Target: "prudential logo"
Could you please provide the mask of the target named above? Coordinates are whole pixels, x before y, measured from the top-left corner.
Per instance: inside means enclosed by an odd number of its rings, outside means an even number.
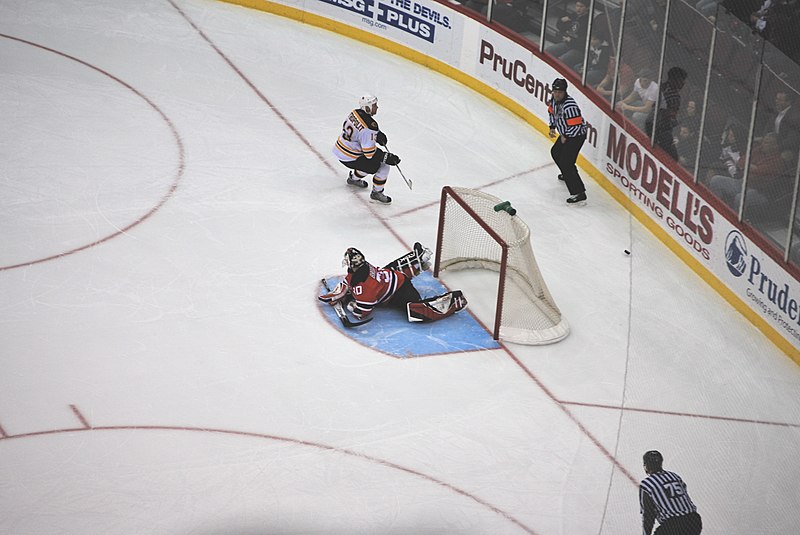
[[[733,230],[728,235],[726,239],[725,249],[726,253],[726,263],[729,270],[735,277],[741,277],[745,272],[747,268],[747,246],[744,236],[737,230]]]

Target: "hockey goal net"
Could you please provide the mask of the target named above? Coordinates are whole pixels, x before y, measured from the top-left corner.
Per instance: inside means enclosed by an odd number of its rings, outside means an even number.
[[[501,203],[501,199],[479,191],[465,188],[445,186],[441,194],[438,235],[433,276],[438,276],[440,271],[477,268],[499,271],[499,280],[493,334],[494,338],[515,343],[535,345],[557,342],[568,335],[569,329],[545,284],[533,254],[528,226],[519,218],[504,211],[495,211],[494,207]]]

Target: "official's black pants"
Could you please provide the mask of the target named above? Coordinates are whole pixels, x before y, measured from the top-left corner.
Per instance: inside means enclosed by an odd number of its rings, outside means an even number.
[[[568,189],[570,195],[575,195],[585,191],[585,187],[576,167],[576,161],[579,153],[586,139],[585,135],[577,137],[567,138],[565,142],[562,142],[562,136],[559,136],[551,149],[551,156],[561,172]]]
[[[702,530],[702,521],[700,515],[696,512],[668,519],[655,530],[654,535],[699,535]]]

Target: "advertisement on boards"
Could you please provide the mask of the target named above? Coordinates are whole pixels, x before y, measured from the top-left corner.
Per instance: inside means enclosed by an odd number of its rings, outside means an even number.
[[[485,27],[481,27],[473,52],[474,62],[472,75],[486,84],[526,107],[531,112],[544,122],[548,123],[547,103],[552,95],[550,84],[557,77],[562,76],[558,71],[536,57],[533,53],[511,40],[499,35]],[[601,132],[597,129],[603,125],[607,116],[579,92],[568,90],[581,108],[587,128],[587,140],[581,153],[591,160],[594,153],[600,149]],[[470,45],[465,42],[465,48]]]
[[[724,282],[746,300],[747,304],[761,315],[785,338],[796,347],[800,347],[800,285],[738,230],[730,225],[725,231],[723,249],[718,263]]]
[[[463,22],[459,14],[438,3],[422,0],[306,0],[304,4],[306,10],[334,19],[387,38],[452,64],[459,60]]]
[[[624,192],[637,206],[654,220],[706,267],[713,269],[713,257],[716,237],[715,224],[720,217],[708,203],[694,193],[686,184],[663,165],[644,147],[615,123],[608,120],[604,143],[605,152],[595,164],[615,186]]]
[[[544,77],[541,72],[535,72],[534,64],[541,63],[535,60],[532,52],[526,50],[513,41],[495,33],[481,25],[477,38],[477,42],[471,44],[474,48],[472,61],[475,62],[473,75],[478,79],[494,89],[520,103],[524,103],[532,99],[536,99],[543,104],[551,96],[549,83],[553,79]]]

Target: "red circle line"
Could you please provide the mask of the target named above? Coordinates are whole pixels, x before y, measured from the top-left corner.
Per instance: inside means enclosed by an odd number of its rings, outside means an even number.
[[[85,61],[65,53],[31,41],[0,33],[0,37],[26,44],[52,53],[74,61],[91,69],[115,81],[132,92],[146,102],[164,121],[172,133],[178,148],[178,168],[174,179],[169,189],[162,197],[158,203],[146,213],[133,222],[109,235],[87,244],[43,258],[6,266],[0,266],[0,271],[9,270],[33,265],[68,256],[101,244],[123,234],[148,219],[160,209],[174,194],[183,176],[185,168],[185,148],[181,137],[172,121],[153,101],[138,90],[126,82],[106,71]]]
[[[483,507],[504,518],[531,535],[536,535],[535,531],[508,513],[480,498],[466,491],[444,481],[414,469],[397,464],[390,461],[345,448],[341,448],[317,442],[299,439],[295,439],[262,433],[213,428],[181,426],[139,425],[90,426],[81,415],[82,427],[47,430],[11,435],[0,435],[0,441],[58,434],[91,431],[171,431],[194,432],[228,435],[271,440],[316,448],[321,450],[339,453],[352,457],[364,460],[426,480],[475,502]]]

